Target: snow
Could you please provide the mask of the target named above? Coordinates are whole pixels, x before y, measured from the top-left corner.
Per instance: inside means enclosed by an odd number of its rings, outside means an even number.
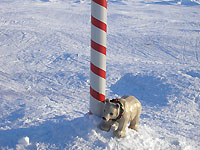
[[[106,97],[114,98],[129,94],[135,96],[141,101],[143,108],[138,133],[127,128],[126,138],[120,139],[113,136],[112,132],[104,132],[97,128],[101,118],[88,115],[89,105],[90,25],[90,0],[0,0],[0,7],[0,125],[0,149],[4,150],[13,149],[26,149],[30,150],[39,149],[98,149],[123,150],[165,149],[196,150],[200,149],[200,46],[200,0],[134,0],[108,0],[107,70]]]
[[[22,137],[22,138],[18,140],[18,145],[17,143],[16,148],[17,150],[26,149],[27,146],[30,145],[29,141],[29,137]]]

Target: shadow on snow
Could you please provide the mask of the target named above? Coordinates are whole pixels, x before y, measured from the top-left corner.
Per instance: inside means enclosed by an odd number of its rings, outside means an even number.
[[[191,77],[195,77],[200,78],[200,71],[196,72],[195,71],[192,71],[185,73],[191,76]]]
[[[152,2],[143,2],[145,1],[141,2],[147,4],[151,4],[166,5],[175,5],[180,4],[186,6],[193,6],[200,5],[198,3],[193,1],[187,0],[172,0],[170,1],[166,1]]]
[[[97,129],[97,126],[93,123],[94,119],[90,119],[90,118],[89,114],[86,114],[82,117],[76,118],[72,120],[65,120],[66,116],[58,116],[52,119],[53,120],[46,121],[38,126],[34,126],[26,128],[22,128],[6,130],[0,130],[0,146],[6,147],[13,148],[18,144],[18,140],[23,137],[27,136],[30,138],[30,142],[33,143],[30,147],[29,149],[35,149],[36,147],[37,146],[33,144],[40,143],[44,143],[53,145],[54,144],[60,149],[69,148],[71,147],[73,142],[75,138],[80,137],[86,141],[88,140],[88,133],[93,129]]]
[[[113,94],[116,94],[121,96],[124,95],[132,95],[139,99],[143,104],[143,105],[156,106],[156,105],[163,106],[167,105],[168,101],[168,96],[172,94],[172,85],[166,84],[159,78],[149,75],[143,75],[139,74],[135,76],[133,74],[129,73],[125,75],[113,85],[111,87],[112,92],[113,90]]]

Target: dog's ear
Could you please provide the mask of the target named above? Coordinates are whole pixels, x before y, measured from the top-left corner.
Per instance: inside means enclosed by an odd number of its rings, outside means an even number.
[[[110,100],[109,99],[105,99],[105,103],[110,103]]]

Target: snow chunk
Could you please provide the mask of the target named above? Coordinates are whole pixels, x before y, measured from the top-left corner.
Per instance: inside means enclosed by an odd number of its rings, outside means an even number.
[[[25,136],[27,137],[22,137],[22,138],[18,140],[18,144],[16,146],[16,150],[24,150],[25,148],[26,147],[30,145],[29,138],[30,137]]]

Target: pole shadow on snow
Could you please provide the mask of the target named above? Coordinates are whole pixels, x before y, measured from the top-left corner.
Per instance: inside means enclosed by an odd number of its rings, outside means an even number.
[[[36,149],[36,143],[42,143],[54,145],[54,144],[60,149],[69,148],[73,146],[73,142],[75,138],[80,137],[86,140],[87,142],[88,137],[88,133],[93,129],[97,128],[89,117],[89,114],[86,114],[82,117],[76,118],[72,120],[65,120],[66,116],[59,116],[55,117],[48,121],[46,121],[39,125],[26,128],[21,128],[4,130],[0,130],[0,147],[4,147],[15,148],[18,143],[18,140],[23,137],[28,136],[30,140],[30,143],[33,143],[27,148],[30,149]]]
[[[155,106],[166,106],[168,102],[168,96],[172,94],[172,85],[164,83],[163,82],[160,78],[157,78],[153,76],[149,75],[143,75],[139,74],[135,76],[133,74],[129,73],[121,77],[113,86],[112,84],[111,89],[113,93],[121,96],[126,95],[132,95],[139,99],[141,101],[142,105]]]

